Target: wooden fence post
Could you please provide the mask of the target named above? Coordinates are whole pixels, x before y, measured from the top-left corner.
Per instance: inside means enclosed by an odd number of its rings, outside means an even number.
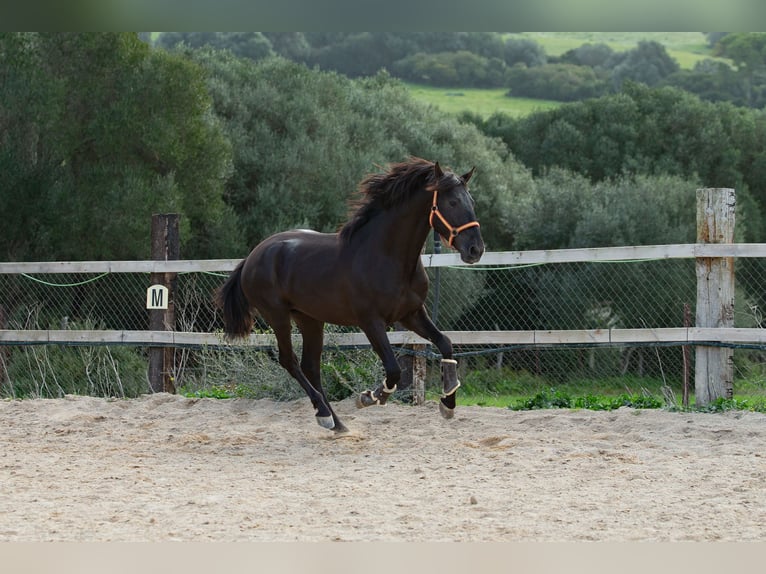
[[[414,353],[401,356],[398,361],[402,370],[401,379],[401,386],[409,386],[412,390],[412,404],[419,406],[425,405],[426,359],[424,355],[427,345],[415,344],[407,347]]]
[[[734,258],[696,258],[697,289],[696,312],[696,327],[734,327],[734,299],[735,293],[734,270]],[[697,189],[697,243],[732,243],[734,238],[736,194],[734,189],[724,188]],[[733,394],[733,348],[697,346],[695,353],[695,397],[697,406],[703,406],[719,398],[731,398]]]
[[[151,254],[152,260],[166,261],[180,259],[179,214],[154,214],[152,218],[151,239]],[[164,392],[175,393],[175,382],[173,378],[175,354],[175,348],[169,347],[149,347],[149,383],[151,392]],[[174,304],[177,273],[152,273],[150,279],[151,285],[162,285],[168,289],[167,309],[149,309],[149,330],[160,331],[175,331],[175,311]]]

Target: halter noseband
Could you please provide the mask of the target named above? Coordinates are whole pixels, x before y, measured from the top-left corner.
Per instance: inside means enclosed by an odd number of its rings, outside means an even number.
[[[436,215],[449,232],[449,237],[447,241],[448,246],[451,247],[454,240],[458,234],[467,229],[474,227],[480,227],[479,221],[474,220],[458,227],[453,227],[444,217],[439,210],[437,202],[438,198],[438,188],[434,189],[433,200],[429,218],[429,225],[435,229],[433,222],[434,215]]]

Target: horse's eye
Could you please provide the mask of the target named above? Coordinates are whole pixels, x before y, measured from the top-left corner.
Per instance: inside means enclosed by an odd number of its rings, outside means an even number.
[[[455,207],[457,206],[457,201],[453,199],[448,202],[450,207],[454,208]]]

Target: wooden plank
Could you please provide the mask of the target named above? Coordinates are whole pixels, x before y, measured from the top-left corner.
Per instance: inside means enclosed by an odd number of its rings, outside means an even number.
[[[50,336],[50,331],[44,330],[6,330],[0,330],[0,344],[31,344],[48,343]]]
[[[677,328],[645,329],[613,329],[610,333],[610,341],[612,344],[649,343],[684,342],[689,340],[688,335],[688,329],[683,327]]]
[[[725,342],[735,344],[766,344],[766,329],[758,328],[710,328],[694,327],[689,329],[689,333],[688,340],[692,343],[717,342]]]
[[[458,253],[424,254],[421,259],[426,267],[462,267],[479,269],[483,267],[584,262],[641,261],[647,260],[710,257],[738,257],[757,258],[766,257],[766,243],[748,244],[682,244],[550,250],[491,252],[485,253],[479,265],[470,266],[462,262]],[[68,262],[0,262],[0,274],[87,273],[181,273],[202,272],[228,274],[242,259],[211,259],[206,260],[148,261],[90,261]]]
[[[535,343],[536,331],[445,331],[444,334],[456,345],[464,345],[483,344],[503,346],[506,345],[531,345]]]
[[[433,254],[424,254],[421,259],[426,267],[439,267],[450,266],[461,267],[503,266],[562,263],[593,262],[640,261],[670,259],[686,259],[700,257],[766,257],[766,244],[694,244],[658,245],[546,250],[492,252],[485,253],[480,262],[474,266],[463,263],[457,253]]]
[[[638,329],[535,331],[444,331],[455,345],[530,346],[536,345],[549,346],[572,344],[601,346],[661,343],[679,343],[702,346],[706,343],[724,343],[766,345],[766,329],[752,328],[675,328]],[[274,336],[269,334],[253,334],[244,342],[227,343],[220,333],[175,332],[165,331],[98,331],[76,330],[0,330],[0,344],[11,345],[38,344],[107,344],[190,346],[238,346],[273,347],[276,343]],[[329,347],[368,346],[369,342],[363,333],[337,333],[326,336],[325,345]],[[389,339],[394,345],[431,344],[409,332],[388,332]],[[293,339],[299,344],[301,338],[296,334]]]
[[[566,344],[600,344],[609,343],[610,334],[608,330],[584,330],[578,331],[556,330],[551,330],[547,331],[535,331],[535,344],[547,345]]]
[[[216,272],[227,274],[234,269],[241,259],[212,259],[208,260],[143,261],[91,261],[57,262],[0,262],[0,274],[40,274],[91,273],[95,274],[112,273],[179,273],[202,272]]]

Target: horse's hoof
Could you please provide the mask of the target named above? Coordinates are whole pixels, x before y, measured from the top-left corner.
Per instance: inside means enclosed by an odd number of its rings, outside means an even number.
[[[362,393],[357,397],[356,402],[356,407],[360,409],[363,408],[379,404],[379,400],[374,397],[372,391],[369,390]]]
[[[441,414],[443,418],[449,420],[453,418],[455,413],[455,409],[447,407],[440,399],[439,404],[439,409]]]
[[[323,417],[321,416],[316,416],[317,423],[322,427],[329,430],[334,430],[336,426],[332,416]]]

